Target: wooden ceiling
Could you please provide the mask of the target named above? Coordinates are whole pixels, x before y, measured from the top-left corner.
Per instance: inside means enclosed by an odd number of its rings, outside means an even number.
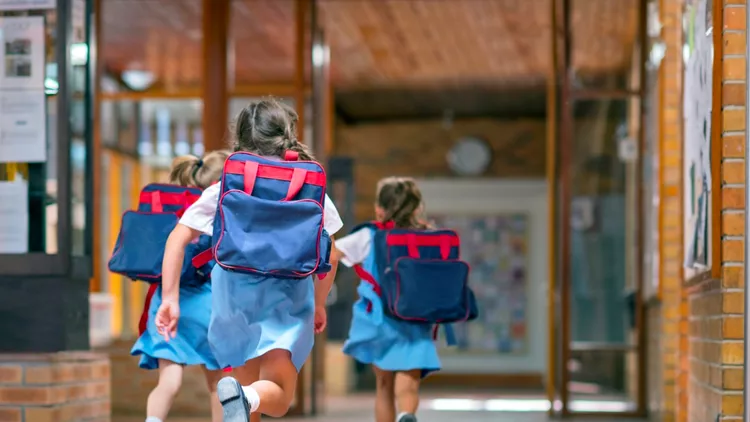
[[[337,93],[373,92],[383,89],[409,92],[475,86],[491,87],[501,92],[507,88],[537,90],[542,87],[550,66],[550,0],[319,0],[322,25],[331,49],[332,77]],[[155,74],[161,87],[170,90],[201,86],[201,0],[103,0],[103,58],[106,69],[116,74],[128,69],[148,70]],[[294,75],[294,40],[295,4],[293,0],[232,0],[230,35],[232,41],[230,70],[236,84],[268,84],[291,83]],[[599,75],[628,69],[637,32],[638,0],[572,0],[574,37],[573,62],[580,75]]]

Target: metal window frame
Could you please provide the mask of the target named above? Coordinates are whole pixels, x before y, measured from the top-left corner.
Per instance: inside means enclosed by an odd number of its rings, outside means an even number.
[[[73,6],[71,1],[58,1],[56,7],[57,21],[55,31],[55,51],[59,85],[56,104],[57,119],[56,123],[57,161],[56,177],[57,181],[57,229],[58,251],[55,255],[38,252],[32,252],[24,254],[0,254],[0,276],[5,277],[30,277],[79,276],[87,280],[92,272],[91,262],[93,223],[93,201],[86,200],[86,220],[84,252],[83,256],[72,256],[72,178],[70,150],[71,146],[71,132],[70,113],[73,98],[72,91],[73,75],[70,52],[73,41]],[[93,190],[93,166],[92,99],[96,56],[92,54],[95,37],[91,30],[92,26],[93,0],[80,0],[85,2],[86,15],[85,19],[86,41],[89,47],[88,58],[86,65],[86,81],[84,97],[84,114],[86,121],[86,128],[84,133],[86,150],[86,174],[84,191],[89,199],[95,194]]]

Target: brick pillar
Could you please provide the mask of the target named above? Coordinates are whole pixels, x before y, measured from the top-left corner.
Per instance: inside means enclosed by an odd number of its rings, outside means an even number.
[[[110,369],[108,356],[89,352],[61,352],[49,354],[12,354],[0,355],[0,422],[110,422]]]
[[[711,228],[721,234],[721,276],[719,280],[707,280],[689,287],[690,311],[690,392],[689,422],[741,420],[743,404],[742,390],[743,330],[743,292],[744,282],[743,259],[744,211],[744,146],[745,114],[746,0],[723,0],[719,11],[714,8],[714,13],[720,13],[723,24],[716,28],[722,41],[714,54],[721,58],[719,72],[715,77],[721,77],[720,90],[714,89],[713,96],[720,96],[720,116],[720,138],[712,141],[721,143],[721,172],[713,177],[720,177],[720,192],[714,192],[713,201],[720,201],[721,222]]]
[[[654,108],[660,112],[660,196],[659,273],[661,288],[661,303],[651,305],[649,312],[650,341],[658,345],[650,345],[649,353],[650,381],[657,383],[650,385],[651,411],[661,422],[686,421],[684,410],[687,406],[686,377],[682,369],[687,363],[686,355],[687,345],[686,301],[682,289],[683,272],[682,180],[683,143],[682,128],[682,90],[684,66],[682,56],[683,32],[682,28],[683,0],[661,0],[660,5],[660,20],[662,24],[662,38],[666,46],[666,54],[662,62],[659,75],[660,104]],[[658,370],[658,374],[650,373]]]

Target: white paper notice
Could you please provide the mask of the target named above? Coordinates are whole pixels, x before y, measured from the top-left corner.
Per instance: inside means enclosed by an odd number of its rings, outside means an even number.
[[[0,254],[22,254],[28,252],[28,236],[29,226],[28,203],[28,190],[27,183],[22,180],[10,182],[0,182]]]
[[[28,10],[51,9],[56,7],[57,0],[0,0],[0,11],[21,10]]]
[[[0,90],[0,163],[7,162],[44,162],[46,158],[46,98],[43,91],[8,91]]]
[[[0,17],[0,57],[2,61],[0,68],[0,89],[4,90],[15,89],[44,89],[45,67],[45,43],[44,20],[42,16],[30,16],[28,17]]]

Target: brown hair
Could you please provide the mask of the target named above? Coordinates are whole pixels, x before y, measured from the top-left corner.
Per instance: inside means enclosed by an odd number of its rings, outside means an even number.
[[[419,215],[423,207],[423,202],[422,195],[414,179],[403,177],[387,177],[379,181],[377,185],[377,205],[385,211],[384,222],[392,221],[396,227],[403,228],[411,228],[424,229],[428,228],[428,224],[420,219]]]
[[[270,156],[283,157],[287,150],[297,152],[300,160],[312,161],[316,159],[305,145],[298,142],[297,137],[297,131],[298,115],[292,108],[285,104],[272,98],[268,98],[260,101],[251,103],[240,112],[234,121],[234,150],[250,152],[263,156]]]
[[[224,163],[230,154],[230,152],[225,150],[219,150],[210,152],[204,155],[202,159],[192,155],[186,155],[178,157],[173,160],[169,177],[171,183],[183,186],[195,186],[204,189],[215,183],[220,179]]]

